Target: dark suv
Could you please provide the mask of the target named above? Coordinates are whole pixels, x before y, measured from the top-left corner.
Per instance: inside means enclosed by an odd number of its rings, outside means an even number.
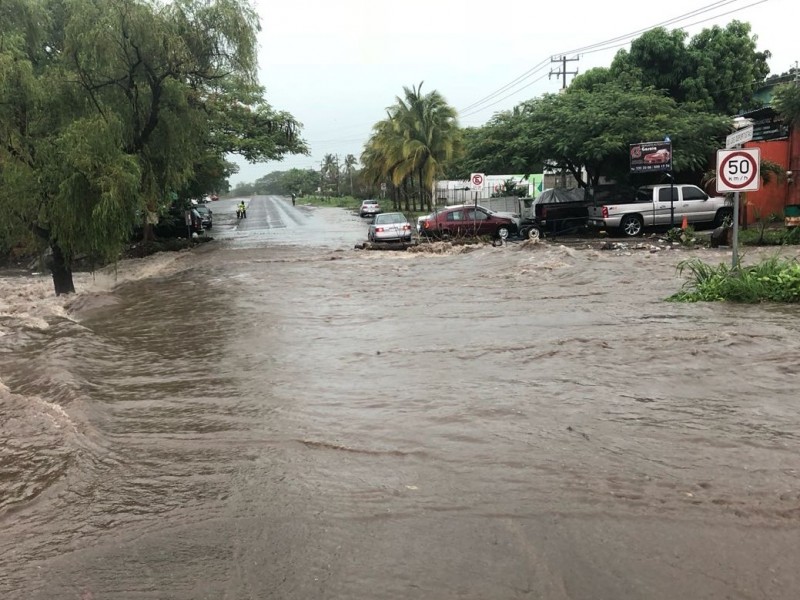
[[[513,218],[502,216],[480,206],[460,205],[444,208],[431,214],[420,223],[420,233],[425,236],[442,238],[487,236],[504,239],[517,233],[517,224]]]
[[[193,207],[199,215],[201,220],[201,224],[203,229],[212,229],[213,223],[213,212],[206,205],[200,204]]]

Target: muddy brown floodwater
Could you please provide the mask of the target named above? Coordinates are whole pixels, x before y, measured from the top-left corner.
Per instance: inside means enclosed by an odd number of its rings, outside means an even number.
[[[464,252],[371,252],[352,249],[366,234],[366,222],[341,210],[292,207],[287,198],[252,198],[246,224],[234,222],[232,201],[215,203],[215,242],[188,253],[122,264],[117,271],[81,277],[76,298],[53,300],[47,279],[12,276],[0,280],[0,543],[0,597],[6,599],[512,599],[796,599],[800,593],[800,330],[797,307],[665,303],[682,283],[674,268],[683,257],[698,256],[714,264],[729,260],[724,251],[598,251],[596,242],[513,244]]]

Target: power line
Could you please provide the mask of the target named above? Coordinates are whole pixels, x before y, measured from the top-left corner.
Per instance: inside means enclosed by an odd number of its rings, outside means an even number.
[[[626,45],[630,39],[651,29],[681,22],[711,11],[719,9],[742,0],[718,0],[710,4],[644,28],[600,42],[561,53],[562,56],[568,54],[588,54]],[[483,106],[488,102],[504,92],[516,86],[524,80],[542,70],[550,59],[542,61],[515,79],[488,95],[459,110],[459,115],[468,116],[497,104],[496,102]],[[676,29],[685,29],[701,23],[734,13],[768,1],[769,0],[761,0],[733,10],[713,15],[707,18],[683,26]],[[503,97],[505,99],[530,86],[528,84]]]
[[[459,110],[459,113],[468,111],[478,104],[481,104],[483,101],[491,99],[502,93],[519,81],[528,77],[545,68],[548,63],[548,60],[543,60],[537,65],[533,67],[507,84],[491,94],[480,100]]]
[[[548,72],[531,81],[526,81],[546,68],[556,54],[547,59],[543,60],[498,89],[458,111],[459,118],[463,119],[480,113],[518,94],[548,76]],[[562,57],[567,54],[590,54],[624,46],[628,44],[630,40],[640,34],[657,27],[662,27],[681,22],[722,8],[744,0],[719,0],[710,4],[644,28],[600,42],[561,53]],[[770,0],[759,0],[744,6],[710,16],[676,28],[682,30],[765,3]],[[317,147],[361,141],[365,138],[361,136],[356,138],[315,140],[310,140],[309,144],[314,143]],[[361,126],[344,126],[344,129],[354,129]]]
[[[768,1],[770,0],[759,0],[757,1],[742,7],[733,10],[718,14],[696,21],[695,21],[676,29],[685,29],[713,20],[717,19],[720,17],[735,13]],[[630,41],[624,41],[624,42],[610,46],[599,47],[595,49],[581,51],[581,54],[589,54],[610,49],[627,45]]]
[[[486,106],[478,108],[471,112],[459,116],[462,118],[465,118],[473,115],[478,114],[491,107],[517,94],[521,91],[544,79],[544,78],[548,76],[548,72],[538,78],[530,82],[526,85],[518,90],[516,90],[509,94]]]
[[[584,53],[596,47],[629,39],[652,29],[659,27],[663,27],[692,18],[697,15],[721,8],[726,5],[742,1],[740,0],[718,0],[718,1],[683,14],[652,25],[648,27],[639,29],[629,33],[615,37],[605,41],[570,50],[563,54],[573,54]],[[683,29],[689,26],[685,26],[678,29]]]

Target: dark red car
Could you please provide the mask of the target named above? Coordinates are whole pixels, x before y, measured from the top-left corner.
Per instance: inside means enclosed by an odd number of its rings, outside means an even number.
[[[518,226],[513,218],[500,215],[484,207],[467,205],[445,207],[433,213],[420,223],[420,233],[425,236],[442,238],[459,237],[486,236],[503,239],[517,233]]]

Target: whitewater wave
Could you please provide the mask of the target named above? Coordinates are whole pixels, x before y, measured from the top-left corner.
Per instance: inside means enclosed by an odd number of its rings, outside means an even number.
[[[12,394],[4,383],[0,382],[0,407],[4,416],[0,423],[0,481],[4,482],[0,496],[0,511],[14,506],[32,501],[66,475],[78,451],[76,439],[77,431],[74,423],[64,408],[40,397]]]
[[[164,252],[140,259],[125,260],[90,273],[75,273],[73,278],[77,294],[55,296],[52,279],[49,275],[37,274],[0,276],[0,338],[15,330],[22,329],[47,330],[57,319],[79,320],[95,310],[118,304],[118,300],[113,294],[113,290],[121,285],[154,277],[170,275],[185,269],[185,258],[192,255],[188,252]]]

